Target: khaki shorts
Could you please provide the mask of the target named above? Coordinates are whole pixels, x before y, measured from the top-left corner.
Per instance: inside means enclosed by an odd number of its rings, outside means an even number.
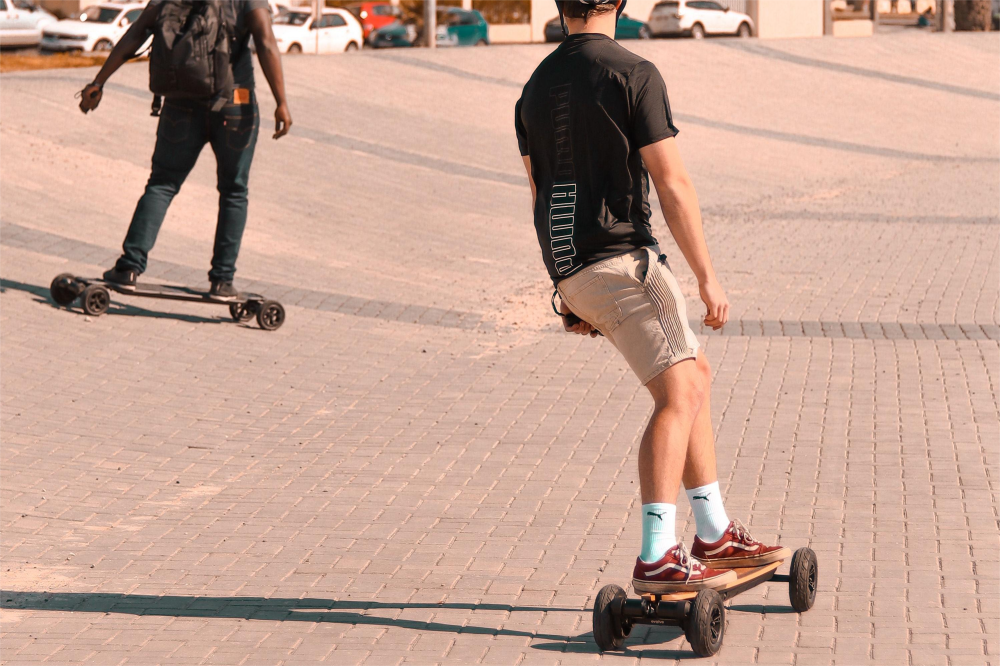
[[[677,282],[665,261],[660,261],[653,248],[644,248],[598,262],[559,282],[557,288],[562,299],[577,316],[596,327],[622,354],[634,372],[644,385],[666,369],[679,362],[696,357],[699,344],[687,321],[685,301]]]

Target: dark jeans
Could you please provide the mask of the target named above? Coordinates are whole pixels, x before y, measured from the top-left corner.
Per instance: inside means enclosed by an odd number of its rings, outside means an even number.
[[[252,94],[250,104],[228,105],[214,113],[203,102],[184,100],[168,100],[162,108],[152,162],[152,171],[144,192],[138,203],[123,245],[124,253],[117,263],[118,269],[132,269],[141,274],[146,269],[148,253],[152,248],[171,201],[194,166],[205,144],[210,143],[216,156],[219,199],[219,208],[212,263],[209,279],[215,281],[232,281],[247,216],[248,179],[260,122],[256,99]]]

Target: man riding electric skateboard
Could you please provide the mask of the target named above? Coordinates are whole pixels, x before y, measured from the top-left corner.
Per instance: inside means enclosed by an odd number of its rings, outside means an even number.
[[[239,295],[232,283],[247,216],[248,178],[258,134],[260,118],[256,100],[249,42],[252,35],[259,62],[277,103],[274,139],[286,135],[292,123],[285,93],[280,57],[272,31],[268,0],[152,0],[110,53],[94,81],[83,88],[80,109],[86,114],[100,104],[104,84],[119,67],[136,53],[152,32],[154,36],[150,63],[151,89],[164,91],[151,174],[136,208],[123,245],[123,254],[113,268],[104,273],[104,279],[126,289],[135,288],[137,276],[146,270],[147,259],[171,201],[194,166],[205,144],[210,143],[217,160],[219,207],[210,279],[212,296],[233,297]]]
[[[737,578],[731,568],[760,566],[789,557],[790,549],[758,543],[739,521],[727,518],[718,485],[710,407],[711,369],[687,320],[684,298],[651,232],[648,191],[651,178],[672,236],[698,280],[700,296],[707,308],[704,324],[718,331],[728,320],[729,303],[713,269],[703,233],[697,196],[679,154],[665,83],[655,66],[620,46],[614,39],[617,18],[625,6],[625,0],[556,0],[567,37],[535,70],[515,108],[515,129],[532,190],[535,225],[545,264],[559,294],[565,330],[594,337],[602,333],[619,351],[654,398],[654,410],[641,441],[638,460],[642,502],[642,548],[633,572],[633,586],[638,593],[662,594],[721,587]],[[697,533],[691,553],[675,540],[676,497],[683,481],[695,516]]]

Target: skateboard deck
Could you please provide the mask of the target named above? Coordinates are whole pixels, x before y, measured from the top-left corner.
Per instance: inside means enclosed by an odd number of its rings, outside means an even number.
[[[784,560],[780,560],[759,567],[739,568],[730,569],[737,574],[737,579],[723,586],[713,589],[724,598],[732,596],[759,583],[764,582],[773,576],[776,570],[783,564]],[[642,593],[640,596],[650,601],[683,601],[692,600],[698,595],[698,591],[688,591],[669,594]]]
[[[229,297],[214,296],[210,292],[193,289],[188,287],[146,283],[137,283],[134,288],[130,288],[98,278],[78,277],[77,281],[86,285],[97,284],[122,294],[165,299],[204,302],[222,304],[239,303],[251,300],[263,300],[262,296],[256,294],[242,293]]]
[[[227,305],[232,319],[237,322],[245,322],[256,316],[259,326],[265,330],[277,330],[285,321],[285,310],[279,302],[267,299],[259,294],[243,292],[230,297],[217,296],[205,291],[182,286],[138,283],[133,287],[128,287],[99,278],[78,277],[68,273],[63,273],[55,277],[50,286],[50,293],[54,302],[59,306],[68,307],[78,301],[87,315],[99,316],[107,312],[111,303],[110,293],[160,299]]]

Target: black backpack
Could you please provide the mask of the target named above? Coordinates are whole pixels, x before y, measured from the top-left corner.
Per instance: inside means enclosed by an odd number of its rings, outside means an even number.
[[[222,4],[226,0],[163,0],[153,31],[150,59],[150,89],[155,95],[169,98],[212,99],[212,110],[219,110],[233,94],[232,54],[235,28],[229,24]]]

